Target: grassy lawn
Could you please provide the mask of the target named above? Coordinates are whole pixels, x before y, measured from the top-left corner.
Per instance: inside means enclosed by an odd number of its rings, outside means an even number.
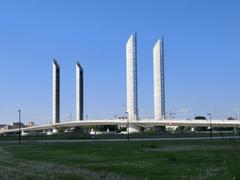
[[[96,179],[240,179],[240,144],[239,140],[218,140],[213,141],[203,140],[199,141],[189,140],[187,141],[165,141],[143,142],[94,142],[72,143],[46,144],[5,145],[0,146],[0,176],[4,179]]]

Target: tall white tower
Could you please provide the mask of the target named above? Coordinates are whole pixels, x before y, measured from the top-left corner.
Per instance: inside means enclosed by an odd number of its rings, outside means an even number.
[[[53,124],[61,122],[60,121],[60,67],[56,60],[53,60],[52,71],[52,89],[52,122]]]
[[[160,40],[158,40],[153,49],[153,58],[154,76],[154,116],[155,120],[158,120],[165,119],[165,88],[164,69],[164,45],[163,38]]]
[[[77,62],[76,65],[76,120],[78,121],[83,120],[84,101],[83,100],[84,96],[83,95],[83,69],[80,64],[80,63]]]
[[[127,107],[128,117],[130,121],[133,120],[138,120],[138,102],[137,83],[137,40],[136,33],[132,35],[131,35],[126,45],[126,63],[127,83]]]

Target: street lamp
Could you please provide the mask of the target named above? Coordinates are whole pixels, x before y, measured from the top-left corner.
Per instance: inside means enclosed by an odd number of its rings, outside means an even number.
[[[21,121],[21,111],[19,108],[18,112],[19,126],[19,133],[18,138],[19,136],[18,141],[20,145],[21,143],[21,129],[20,125]]]
[[[212,121],[211,123],[212,118],[212,114],[210,113],[206,114],[209,116],[210,122],[210,135],[212,141]]]

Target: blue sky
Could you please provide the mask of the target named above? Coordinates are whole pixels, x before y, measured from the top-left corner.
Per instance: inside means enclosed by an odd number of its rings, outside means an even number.
[[[179,118],[183,117],[184,109],[189,109],[189,115],[204,115],[211,111],[214,118],[224,118],[234,114],[236,107],[240,106],[240,87],[239,78],[240,56],[240,26],[239,22],[240,16],[240,1],[232,0],[180,0],[123,0],[119,1],[105,0],[72,0],[68,1],[64,0],[30,0],[1,0],[0,5],[0,89],[0,123],[9,123],[17,120],[17,109],[19,105],[23,110],[23,122],[33,121],[39,124],[51,122],[51,83],[52,59],[57,58],[61,66],[61,115],[64,122],[75,118],[75,62],[79,61],[85,69],[85,112],[89,118],[110,118],[114,116],[123,114],[125,110],[122,105],[126,104],[125,61],[125,45],[129,37],[135,30],[138,34],[138,86],[140,117],[146,117],[153,116],[153,93],[152,50],[155,43],[162,35],[165,39],[166,112],[176,112]]]

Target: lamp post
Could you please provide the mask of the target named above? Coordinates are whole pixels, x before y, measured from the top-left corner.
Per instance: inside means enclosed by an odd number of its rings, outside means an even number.
[[[237,107],[236,110],[236,119],[239,120],[239,115],[240,107]]]
[[[18,138],[19,136],[18,141],[20,145],[21,143],[21,129],[20,125],[21,121],[21,111],[19,108],[18,112],[19,126],[19,133]]]
[[[210,135],[212,141],[212,121],[211,123],[212,118],[212,114],[210,113],[206,114],[209,116],[210,122]]]

